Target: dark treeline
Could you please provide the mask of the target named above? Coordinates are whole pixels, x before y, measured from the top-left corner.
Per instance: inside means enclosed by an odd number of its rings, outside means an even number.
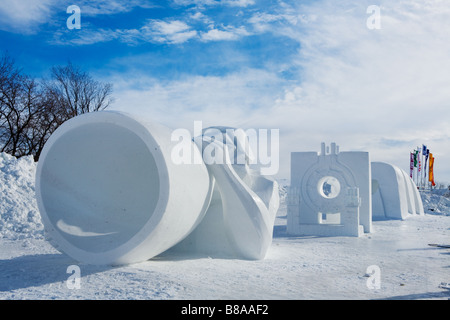
[[[103,110],[111,104],[112,85],[108,83],[103,83],[96,81],[86,72],[70,63],[64,66],[55,66],[51,68],[49,78],[35,79],[23,73],[10,56],[6,53],[0,57],[0,152],[5,152],[18,158],[32,155],[37,162],[45,143],[50,136],[62,123],[71,118],[81,114]]]

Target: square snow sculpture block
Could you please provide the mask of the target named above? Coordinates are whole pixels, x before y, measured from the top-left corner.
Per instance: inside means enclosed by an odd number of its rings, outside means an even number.
[[[288,199],[287,232],[292,235],[343,236],[360,236],[365,232],[370,234],[372,227],[371,178],[371,170],[368,152],[339,152],[335,143],[331,143],[331,152],[327,152],[324,143],[322,143],[321,152],[295,152],[291,154],[291,186]]]

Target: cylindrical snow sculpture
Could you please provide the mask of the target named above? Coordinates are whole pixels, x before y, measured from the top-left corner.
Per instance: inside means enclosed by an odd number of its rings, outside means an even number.
[[[123,113],[105,111],[80,115],[66,122],[56,130],[47,142],[39,160],[36,176],[36,193],[38,205],[49,240],[56,247],[78,261],[91,264],[126,264],[147,260],[175,245],[190,233],[203,217],[208,207],[212,190],[211,181],[205,164],[174,164],[171,158],[172,148],[175,142],[171,141],[171,130],[158,124],[146,122]],[[193,144],[192,152],[200,152]]]

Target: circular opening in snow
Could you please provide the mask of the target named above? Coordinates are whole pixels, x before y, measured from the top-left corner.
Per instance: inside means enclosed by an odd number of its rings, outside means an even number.
[[[318,183],[318,191],[321,196],[325,198],[330,199],[336,198],[339,194],[341,189],[339,181],[334,177],[330,176],[326,176],[322,178],[321,178]]]
[[[46,214],[56,231],[74,246],[89,252],[104,252],[115,248],[125,243],[135,235],[149,220],[156,208],[160,193],[159,173],[154,157],[142,139],[130,129],[112,123],[101,122],[82,124],[67,131],[54,140],[45,157],[40,178],[40,194]]]

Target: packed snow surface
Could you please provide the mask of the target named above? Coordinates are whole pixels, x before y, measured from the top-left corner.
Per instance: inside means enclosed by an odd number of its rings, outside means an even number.
[[[426,216],[414,216],[403,221],[397,220],[373,221],[374,232],[360,237],[290,237],[286,235],[286,204],[287,184],[281,180],[280,186],[281,206],[276,219],[273,242],[265,259],[257,261],[230,259],[218,256],[190,256],[168,251],[148,261],[131,265],[118,267],[84,265],[57,251],[44,239],[43,228],[35,201],[34,186],[35,164],[31,157],[16,159],[2,152],[0,156],[0,299],[195,299],[199,300],[216,299],[394,299],[448,299],[450,295],[449,284],[450,249],[429,244],[450,245],[450,195],[448,190],[436,190],[422,193]],[[81,275],[79,289],[72,287],[72,274],[67,272],[68,266],[77,265]]]

